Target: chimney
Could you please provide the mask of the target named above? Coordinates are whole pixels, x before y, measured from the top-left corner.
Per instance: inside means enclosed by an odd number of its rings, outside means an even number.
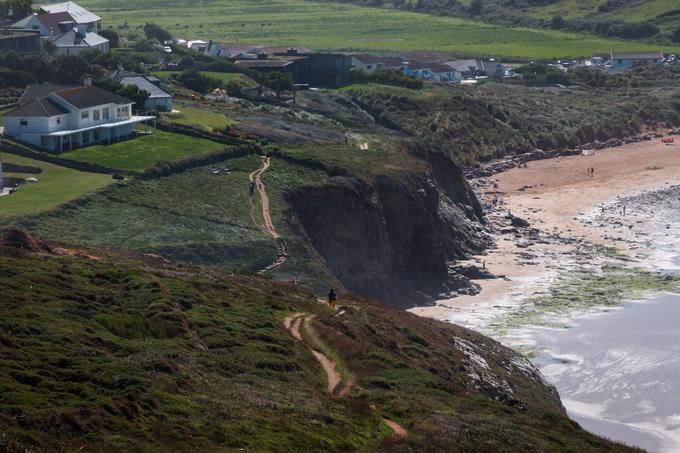
[[[92,86],[92,79],[90,78],[85,78],[83,81],[83,86],[89,87]]]

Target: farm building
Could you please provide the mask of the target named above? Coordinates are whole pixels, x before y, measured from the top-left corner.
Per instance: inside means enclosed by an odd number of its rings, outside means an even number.
[[[51,85],[32,85],[26,89],[19,101],[19,106],[4,116],[5,135],[37,147],[53,151],[59,151],[99,143],[107,143],[131,137],[133,125],[155,118],[151,116],[132,116],[132,101],[94,86],[67,87]]]
[[[615,71],[620,70],[626,70],[638,66],[657,64],[661,64],[663,61],[663,52],[659,51],[653,51],[649,52],[611,52],[611,57],[610,61],[611,69]]]

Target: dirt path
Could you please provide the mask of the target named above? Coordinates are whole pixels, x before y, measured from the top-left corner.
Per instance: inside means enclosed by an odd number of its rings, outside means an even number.
[[[266,190],[266,186],[262,181],[262,176],[270,166],[270,157],[262,157],[263,166],[249,175],[249,180],[255,183],[255,186],[262,202],[262,208],[263,224],[259,225],[255,216],[255,205],[252,194],[249,200],[251,221],[265,233],[270,235],[273,239],[276,245],[277,257],[273,263],[258,272],[262,274],[280,267],[286,260],[288,255],[285,243],[278,233],[271,218],[269,198]]]
[[[383,418],[383,420],[394,432],[397,437],[404,437],[408,434],[406,430],[400,425],[394,421],[386,418]]]
[[[324,354],[307,344],[310,350],[316,359],[321,365],[325,372],[327,377],[327,392],[332,395],[341,382],[341,376],[337,369],[336,363]],[[297,340],[306,343],[300,332],[302,323],[314,319],[314,314],[308,317],[303,313],[294,313],[284,319],[283,324],[287,331]],[[400,437],[404,437],[408,435],[407,431],[400,425],[396,422],[387,418],[383,418],[384,423],[394,431],[395,436]],[[338,393],[338,396],[343,397],[347,395],[355,383],[353,378],[349,377]]]
[[[324,354],[309,346],[310,350],[325,371],[327,376],[327,389],[328,393],[332,394],[341,381],[341,376],[334,361]],[[296,313],[284,319],[284,326],[291,334],[295,338],[300,341],[305,342],[301,335],[300,330],[303,321],[305,321],[305,315],[301,313]],[[349,391],[349,388],[345,393]]]

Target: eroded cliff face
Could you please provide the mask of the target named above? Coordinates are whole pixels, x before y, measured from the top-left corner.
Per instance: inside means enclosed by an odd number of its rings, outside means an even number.
[[[411,306],[432,303],[438,294],[456,289],[457,283],[449,282],[448,262],[481,250],[487,245],[481,208],[458,168],[443,157],[430,165],[426,174],[413,173],[405,175],[364,178],[349,175],[333,176],[322,186],[301,188],[288,193],[288,201],[314,247],[324,258],[328,267],[348,290],[365,295],[379,298],[400,306]]]

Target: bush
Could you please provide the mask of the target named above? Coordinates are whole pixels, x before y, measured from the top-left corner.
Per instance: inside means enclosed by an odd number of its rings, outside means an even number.
[[[106,30],[101,30],[97,33],[105,38],[109,40],[109,47],[113,49],[113,48],[117,48],[119,45],[119,36],[117,32],[111,29],[104,29]]]
[[[422,80],[407,76],[398,71],[392,70],[381,69],[369,74],[361,71],[360,71],[355,74],[355,81],[360,83],[363,82],[369,82],[387,85],[396,86],[413,89],[421,89],[424,85]]]
[[[680,27],[678,27],[672,32],[671,37],[672,41],[675,42],[680,43]]]
[[[191,90],[201,93],[205,93],[215,88],[220,87],[221,83],[220,81],[206,76],[195,69],[189,69],[191,70],[186,70],[176,76],[176,80],[185,87]]]
[[[149,23],[144,24],[144,32],[147,39],[155,39],[162,43],[173,40],[172,36],[169,32],[155,24]]]

